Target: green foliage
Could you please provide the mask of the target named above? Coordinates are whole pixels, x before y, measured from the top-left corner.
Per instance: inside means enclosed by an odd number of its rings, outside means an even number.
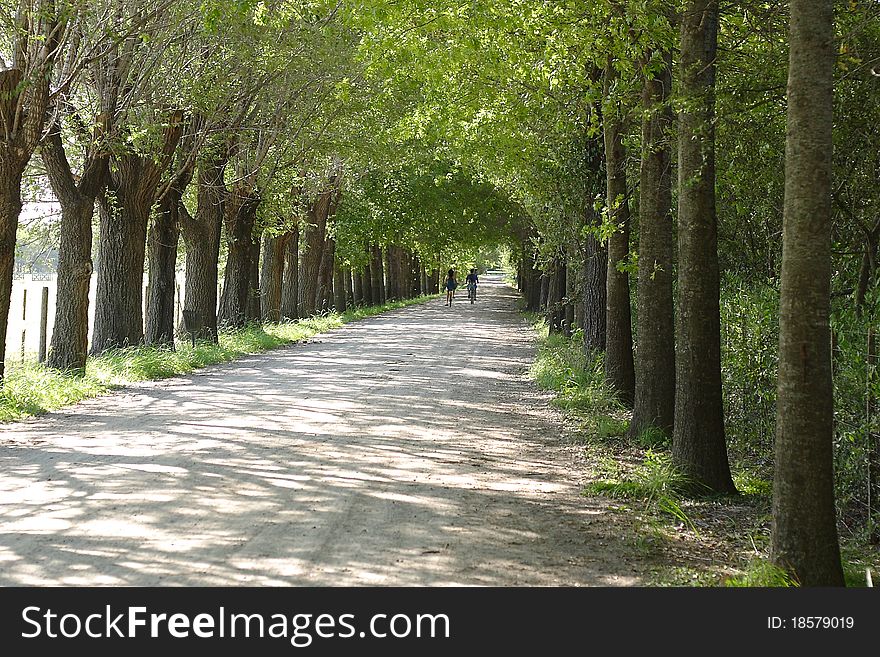
[[[612,479],[604,479],[592,482],[586,486],[585,493],[596,494],[643,501],[647,510],[654,510],[670,516],[694,529],[694,525],[682,508],[680,492],[687,489],[688,481],[673,465],[668,454],[648,450],[641,465],[634,470],[631,475],[625,475]]]
[[[656,427],[648,426],[643,429],[635,438],[635,442],[638,446],[649,449],[654,449],[662,447],[668,447],[670,443],[670,437],[662,430]]]
[[[797,582],[784,570],[776,566],[766,559],[755,558],[751,561],[745,573],[740,576],[729,578],[724,582],[727,587],[798,587]]]
[[[139,381],[159,379],[184,374],[208,365],[231,361],[245,354],[255,353],[293,343],[357,320],[424,301],[425,297],[403,301],[390,302],[383,305],[352,309],[342,314],[332,313],[307,319],[263,326],[253,325],[234,331],[220,331],[219,344],[199,340],[194,349],[188,341],[178,341],[174,350],[144,346],[112,350],[88,360],[85,375],[77,376],[56,371],[31,362],[10,364],[0,394],[0,422],[12,421],[65,406],[85,398],[97,396],[119,386]]]

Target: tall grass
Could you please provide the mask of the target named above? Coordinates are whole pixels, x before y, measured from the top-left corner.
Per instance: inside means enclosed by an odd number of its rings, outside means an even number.
[[[110,350],[97,357],[89,358],[84,376],[63,373],[32,362],[7,363],[7,375],[0,390],[0,422],[12,421],[59,408],[133,382],[158,379],[184,374],[209,365],[230,361],[247,354],[257,353],[303,340],[341,326],[346,323],[425,301],[429,297],[420,297],[415,299],[391,302],[381,305],[353,309],[341,314],[331,313],[301,320],[260,326],[253,325],[237,330],[219,332],[219,343],[198,340],[195,347],[188,341],[177,341],[174,349],[141,346]]]

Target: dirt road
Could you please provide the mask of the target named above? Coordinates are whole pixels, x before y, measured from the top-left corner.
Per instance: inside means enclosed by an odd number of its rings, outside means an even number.
[[[349,325],[310,341],[183,377],[137,386],[20,424],[0,426],[0,585],[341,585],[631,585],[640,583],[629,540],[605,502],[582,497],[573,448],[562,439],[560,418],[525,375],[534,352],[534,336],[515,309],[515,291],[488,278],[474,306],[461,293],[451,308],[436,300]]]

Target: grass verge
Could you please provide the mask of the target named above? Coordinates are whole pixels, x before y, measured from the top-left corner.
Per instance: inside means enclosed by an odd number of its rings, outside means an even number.
[[[247,354],[256,353],[297,342],[357,320],[426,301],[430,296],[391,302],[382,305],[358,308],[341,313],[331,313],[306,319],[275,324],[253,325],[235,331],[220,331],[219,344],[199,340],[194,349],[189,341],[178,341],[174,350],[144,346],[111,350],[88,360],[85,375],[77,376],[50,369],[35,362],[9,363],[4,384],[0,391],[0,422],[15,421],[102,394],[121,386],[139,381],[160,379],[183,374],[210,365],[230,361]]]

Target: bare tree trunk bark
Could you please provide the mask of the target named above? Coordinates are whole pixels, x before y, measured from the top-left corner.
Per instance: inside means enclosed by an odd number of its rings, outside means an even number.
[[[217,343],[218,337],[218,325],[217,318],[218,304],[219,256],[221,229],[227,201],[227,192],[223,179],[228,157],[224,152],[205,157],[199,164],[197,183],[197,209],[195,217],[190,217],[183,203],[179,205],[182,233],[186,246],[186,267],[184,301],[184,312],[194,314],[198,326],[197,337]]]
[[[159,204],[158,210],[154,214],[148,240],[148,254],[149,254],[147,311],[145,319],[145,342],[150,345],[174,347],[175,298],[176,286],[176,266],[180,225],[178,209],[182,199],[184,189],[175,183],[168,191]]]
[[[642,101],[644,115],[642,127],[642,154],[640,190],[640,232],[638,290],[638,347],[635,364],[636,381],[634,407],[629,436],[635,437],[648,427],[654,427],[671,435],[674,420],[675,364],[672,272],[673,260],[673,241],[671,211],[670,148],[668,135],[673,116],[667,100],[671,89],[671,55],[664,52],[665,68],[648,74],[644,82]]]
[[[619,108],[606,107],[603,116],[606,167],[607,201],[611,222],[617,229],[609,235],[607,246],[608,254],[606,288],[606,336],[605,375],[607,383],[616,391],[619,400],[627,407],[632,407],[635,393],[635,382],[629,273],[619,269],[619,265],[626,263],[629,257],[630,224],[629,195],[626,178],[625,155],[621,137],[622,128],[620,123]],[[606,70],[606,85],[610,85],[614,69],[610,64]]]
[[[717,41],[718,9],[716,0],[689,0],[682,15],[681,32],[681,92],[686,102],[679,116],[678,259],[678,323],[675,362],[676,370],[675,412],[672,457],[695,491],[725,493],[736,492],[730,472],[725,435],[720,352],[720,279],[717,249],[717,222],[715,196],[714,88]]]
[[[107,155],[91,152],[87,155],[79,182],[74,179],[64,148],[59,125],[51,129],[42,149],[42,155],[53,191],[61,206],[60,239],[57,274],[55,318],[47,365],[54,369],[84,374],[88,351],[88,315],[90,282],[93,269],[91,256],[92,240],[92,221],[97,193],[106,182],[107,172]]]
[[[284,266],[281,301],[281,314],[284,319],[299,319],[298,304],[299,292],[298,287],[299,265],[299,227],[297,223],[287,236],[284,252]]]
[[[289,234],[275,235],[269,235],[265,231],[262,240],[263,253],[260,280],[261,314],[263,322],[279,323],[281,319],[281,305],[285,247]]]
[[[792,574],[801,586],[843,586],[834,497],[833,454],[833,388],[830,345],[831,209],[834,44],[833,3],[808,0],[792,0],[790,7],[790,47],[787,98],[787,118],[783,244],[780,302],[779,363],[771,541],[771,560]]]
[[[585,238],[584,267],[585,271],[582,294],[584,301],[584,348],[586,352],[605,351],[607,340],[607,325],[606,321],[607,305],[607,251],[593,233],[588,233]]]
[[[299,304],[300,316],[307,317],[314,315],[317,310],[317,302],[320,271],[326,236],[326,226],[331,194],[329,190],[318,195],[309,208],[305,225],[302,231],[302,240],[304,244],[304,250],[300,258],[299,285]]]
[[[240,328],[248,322],[252,282],[251,284],[253,246],[254,242],[253,232],[257,208],[260,200],[255,191],[243,185],[235,187],[228,197],[224,215],[228,248],[227,260],[218,315],[218,325],[230,328]]]
[[[21,181],[24,167],[3,160],[0,154],[0,383],[2,385],[5,372],[6,337],[10,307],[13,276],[16,235],[19,217],[22,208],[21,191]]]
[[[374,305],[380,305],[386,302],[382,252],[379,246],[373,244],[371,252],[372,256],[370,269],[371,269],[372,300]]]

